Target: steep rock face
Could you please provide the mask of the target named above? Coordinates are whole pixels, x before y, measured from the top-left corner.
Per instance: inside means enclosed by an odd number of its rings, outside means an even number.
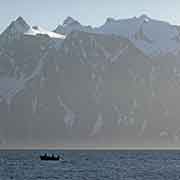
[[[147,59],[144,55],[130,43],[127,39],[110,36],[91,34],[80,32],[74,32],[69,35],[63,43],[61,48],[57,49],[50,44],[49,40],[33,39],[25,37],[19,41],[15,41],[14,47],[21,46],[22,42],[25,44],[23,52],[28,54],[21,53],[22,48],[12,49],[15,53],[21,56],[20,58],[14,59],[14,66],[20,65],[19,71],[15,72],[13,67],[11,73],[3,74],[1,79],[9,77],[11,86],[7,86],[13,93],[9,102],[7,96],[2,96],[1,107],[3,119],[1,123],[4,130],[3,136],[5,141],[9,143],[17,141],[22,142],[29,140],[30,143],[37,141],[49,143],[53,141],[71,143],[71,137],[73,142],[86,142],[87,140],[92,143],[96,137],[109,137],[110,140],[114,135],[110,135],[112,130],[116,125],[115,119],[112,123],[106,113],[109,111],[113,115],[113,103],[104,104],[107,100],[112,95],[110,78],[115,71],[110,68],[118,62],[123,64],[119,66],[128,66],[122,62],[128,62],[128,59],[123,60],[126,54],[131,54],[130,59],[133,57]],[[27,57],[31,54],[34,55],[27,61],[23,57]],[[40,46],[38,50],[34,43]],[[29,47],[31,42],[33,42],[33,46]],[[47,47],[41,48],[42,44]],[[8,73],[8,68],[4,71]],[[17,76],[18,73],[24,75]],[[27,68],[23,69],[25,64]],[[35,65],[31,65],[34,61]]]
[[[20,78],[24,78],[31,74],[33,70],[37,65],[37,62],[51,42],[51,40],[47,37],[30,37],[23,35],[18,40],[14,40],[9,44],[7,43],[2,46],[0,50],[1,72],[1,76],[8,76]]]
[[[130,41],[126,38],[115,35],[98,34],[79,31],[74,31],[69,34],[64,41],[60,40],[58,42],[47,36],[42,35],[38,36],[28,36],[23,34],[20,38],[11,40],[11,43],[2,43],[0,51],[0,111],[1,115],[0,124],[0,140],[4,145],[13,144],[51,144],[66,145],[73,144],[108,146],[114,145],[119,146],[125,145],[129,146],[155,145],[164,145],[176,143],[178,146],[179,140],[179,80],[180,66],[178,53],[175,55],[170,53],[165,55],[149,58]],[[146,35],[142,30],[136,34],[136,39],[146,39]],[[109,19],[108,23],[115,20]]]

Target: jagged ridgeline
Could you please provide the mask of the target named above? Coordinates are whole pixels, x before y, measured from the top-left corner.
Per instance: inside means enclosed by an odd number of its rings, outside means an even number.
[[[84,26],[74,19],[69,17],[53,31],[49,31],[37,26],[31,26],[21,17],[12,22],[0,36],[0,142],[2,147],[13,146],[27,146],[39,144],[44,145],[75,146],[91,146],[108,147],[115,146],[119,147],[128,146],[155,146],[180,145],[179,139],[180,133],[179,109],[180,103],[180,31],[178,26],[174,26],[168,23],[152,19],[143,14],[142,16],[129,19],[119,20],[108,18],[104,25],[94,28],[90,26]]]

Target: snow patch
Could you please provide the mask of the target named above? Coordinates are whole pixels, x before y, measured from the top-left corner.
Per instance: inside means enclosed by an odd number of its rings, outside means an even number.
[[[111,55],[102,45],[98,43],[94,37],[91,38],[91,43],[94,47],[95,48],[96,47],[100,49],[104,56],[107,60],[111,57]],[[98,57],[98,54],[97,55]]]
[[[87,59],[87,54],[84,48],[84,47],[81,46],[80,48],[81,48],[82,55],[84,59]]]
[[[44,52],[44,54],[39,60],[38,64],[33,72],[30,76],[25,79],[26,82],[32,80],[35,76],[39,75],[43,67],[44,63],[44,59],[47,57],[48,53],[47,51],[45,54]]]
[[[168,137],[169,135],[168,131],[166,130],[164,130],[160,132],[160,137]]]
[[[69,52],[69,48],[66,46],[64,49],[66,55],[67,53],[67,56]]]
[[[120,126],[123,120],[122,117],[122,113],[121,115],[120,109],[117,105],[113,105],[113,109],[114,109],[118,116],[117,120],[117,124]]]
[[[59,64],[58,66],[56,63],[55,68],[56,73],[58,73],[60,70]]]
[[[59,105],[65,110],[64,122],[67,128],[73,128],[73,126],[75,122],[75,113],[65,104],[60,96],[58,96]]]
[[[81,64],[84,65],[85,63],[83,59],[81,58],[79,59]]]
[[[96,75],[95,72],[92,72],[91,75],[91,79],[94,80],[96,79]]]
[[[151,96],[154,97],[155,97],[156,94],[154,90],[151,91]]]
[[[174,136],[174,140],[175,142],[179,142],[180,138],[180,129],[179,129],[175,132]]]
[[[43,35],[47,35],[51,38],[60,39],[65,39],[66,37],[66,36],[59,34],[49,31],[46,30],[40,27],[34,26],[36,27],[30,27],[29,30],[24,34],[27,35],[35,36],[39,34]]]
[[[46,80],[45,76],[42,74],[40,80],[40,88],[43,88],[44,86],[44,84]]]
[[[32,110],[34,114],[37,112],[38,100],[37,96],[35,96],[32,100]]]
[[[139,134],[137,135],[142,136],[145,131],[145,130],[147,127],[147,120],[144,120],[142,124],[141,123],[141,128]]]
[[[100,131],[103,126],[103,117],[101,113],[99,113],[98,116],[97,120],[94,125],[93,128],[92,133],[91,131],[90,136],[94,136],[95,135]]]
[[[118,51],[114,56],[110,58],[110,60],[111,64],[115,62],[117,59],[118,61],[118,59],[128,48],[128,46],[126,46],[126,47],[119,50]]]
[[[133,109],[134,109],[138,108],[138,104],[136,99],[134,99],[133,102],[132,107],[133,105]]]
[[[132,126],[135,122],[135,119],[132,117],[131,118],[130,116],[129,121]]]

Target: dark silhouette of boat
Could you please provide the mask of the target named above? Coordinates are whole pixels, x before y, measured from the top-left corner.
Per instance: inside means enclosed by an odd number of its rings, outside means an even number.
[[[58,156],[54,156],[54,154],[50,156],[46,154],[44,155],[40,155],[40,159],[42,160],[49,161],[57,161],[61,159],[59,155]]]

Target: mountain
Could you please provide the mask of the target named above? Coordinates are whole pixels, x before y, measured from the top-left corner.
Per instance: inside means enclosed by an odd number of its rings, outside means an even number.
[[[101,32],[108,34],[116,34],[127,38],[131,40],[136,46],[142,50],[147,54],[152,56],[162,54],[169,53],[173,53],[178,49],[180,49],[180,43],[175,40],[175,37],[179,37],[179,33],[176,28],[168,23],[152,19],[145,15],[143,15],[138,18],[135,17],[135,18],[123,20],[117,20],[107,21],[104,25],[97,29]]]
[[[19,36],[16,33],[12,35],[10,31],[5,30],[1,35],[0,42],[0,111],[1,115],[0,124],[0,147],[26,147],[42,145],[46,146],[71,147],[155,147],[170,146],[174,147],[180,145],[179,103],[180,99],[179,93],[180,89],[180,64],[179,62],[180,54],[178,50],[174,53],[164,53],[153,56],[148,55],[142,49],[137,46],[133,40],[117,33],[111,33],[107,31],[111,24],[121,24],[121,32],[125,26],[134,27],[137,22],[141,24],[144,18],[147,22],[163,24],[165,28],[170,28],[164,32],[168,32],[173,29],[179,32],[179,27],[170,25],[166,23],[148,19],[145,15],[141,17],[127,20],[116,20],[109,18],[103,27],[98,28],[94,28],[92,32],[78,29],[67,33],[58,35],[43,29],[38,26],[34,27],[28,26],[28,28],[18,32]],[[135,34],[134,38],[139,39],[147,43],[154,43],[145,32],[144,25],[140,33]],[[63,28],[75,24],[80,27],[79,23],[69,17],[63,24]],[[4,41],[3,37],[10,37],[10,41]],[[129,32],[138,32],[130,28]],[[171,31],[173,36],[178,35]]]
[[[54,47],[50,45],[48,40],[42,43],[47,45],[45,49],[37,48],[42,46],[39,39],[35,38],[31,39],[25,38],[18,42],[14,42],[13,48],[20,46],[19,48],[14,50],[16,56],[21,57],[14,60],[14,66],[22,65],[13,69],[19,69],[19,77],[16,71],[11,75],[3,75],[0,87],[5,90],[1,92],[1,111],[3,118],[1,122],[1,136],[4,142],[8,144],[26,142],[30,143],[37,142],[48,143],[55,142],[67,144],[77,143],[78,144],[83,142],[87,145],[95,142],[102,138],[113,139],[117,140],[118,130],[122,127],[116,128],[119,121],[115,119],[109,120],[109,118],[118,115],[117,110],[113,110],[119,105],[117,98],[113,98],[113,93],[111,88],[112,82],[110,79],[113,78],[114,82],[118,80],[124,86],[124,77],[132,81],[127,71],[123,71],[129,66],[133,66],[137,72],[143,74],[146,68],[149,69],[149,67],[141,68],[141,64],[149,60],[128,40],[114,36],[99,35],[82,32],[71,32],[58,50]],[[136,134],[138,130],[134,125],[125,128],[126,132],[130,132],[129,136]],[[110,133],[114,129],[115,134]],[[119,100],[124,97],[119,96]],[[126,111],[129,107],[124,107]],[[121,123],[130,123],[129,121]]]
[[[54,32],[66,35],[72,32],[73,31],[82,31],[89,32],[93,32],[93,28],[90,26],[84,26],[80,24],[76,19],[75,21],[72,17],[68,17],[64,20],[63,24],[58,26],[54,31]]]
[[[25,21],[22,17],[18,17],[16,20],[11,23],[1,35],[0,38],[2,43],[3,42],[12,42],[10,41],[16,39],[20,38],[20,36],[26,32],[30,27]]]
[[[65,39],[65,36],[60,34],[57,34],[53,32],[49,31],[37,26],[34,26],[32,27],[26,23],[26,22],[22,17],[18,17],[15,21],[11,22],[10,24],[0,36],[0,40],[1,44],[10,44],[13,42],[11,41],[17,40],[21,38],[25,35],[34,36],[47,36],[54,39]]]
[[[132,42],[133,42],[135,46],[143,51],[146,55],[151,56],[157,56],[167,54],[169,53],[177,55],[176,54],[178,50],[179,52],[180,48],[180,40],[179,42],[180,37],[179,28],[176,27],[166,22],[161,21],[152,19],[150,18],[146,15],[142,15],[139,17],[132,17],[134,18],[116,20],[112,18],[107,18],[105,24],[99,27],[93,28],[89,26],[84,26],[79,23],[71,18],[67,18],[64,22],[63,26],[59,26],[55,31],[55,32],[60,33],[67,34],[75,30],[79,30],[81,31],[98,33],[109,34],[114,34],[123,37],[127,38]]]

